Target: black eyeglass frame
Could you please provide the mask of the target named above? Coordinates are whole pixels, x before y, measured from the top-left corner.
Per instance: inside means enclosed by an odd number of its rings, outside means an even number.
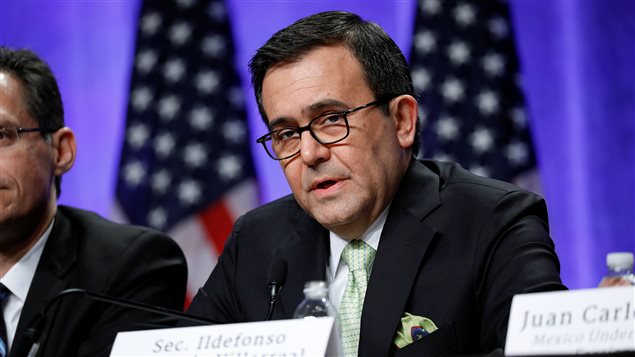
[[[308,131],[317,142],[323,145],[333,144],[341,141],[347,138],[350,133],[350,128],[347,117],[348,115],[366,108],[387,103],[395,97],[390,97],[386,99],[379,99],[368,103],[345,111],[337,112],[330,112],[322,114],[312,119],[307,125],[298,127],[286,127],[272,131],[256,139],[256,142],[262,144],[268,155],[273,159],[278,161],[290,158],[296,155],[300,152],[300,148],[292,154],[279,158],[275,157],[275,153],[270,152],[266,144],[267,141],[272,141],[273,137],[275,134],[285,130],[294,130],[300,137],[303,132]],[[319,139],[310,127],[315,121],[328,116],[334,116],[336,115],[342,116],[343,119],[346,126],[346,133],[343,137],[336,140],[325,142]]]
[[[41,128],[37,127],[39,128],[16,128],[16,132],[19,136],[21,133],[38,132],[46,134],[53,133],[62,128],[58,128],[55,129],[51,128]]]
[[[16,142],[19,138],[21,134],[25,133],[38,132],[44,134],[48,134],[53,133],[61,129],[61,127],[57,128],[39,128],[41,127],[33,128],[21,128],[3,127],[5,128],[0,128],[1,129],[5,129],[5,130],[9,129],[14,131],[16,136],[15,138]]]

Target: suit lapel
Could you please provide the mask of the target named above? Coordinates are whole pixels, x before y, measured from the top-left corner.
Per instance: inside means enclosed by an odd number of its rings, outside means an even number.
[[[288,264],[287,280],[280,294],[280,298],[282,315],[276,314],[278,318],[291,318],[295,309],[303,299],[303,290],[305,282],[313,280],[326,280],[326,266],[329,254],[329,247],[327,230],[298,207],[292,215],[295,229],[288,240],[276,252],[276,256],[286,260]]]
[[[14,343],[19,343],[24,332],[29,326],[36,314],[42,311],[48,302],[50,300],[68,286],[68,282],[63,279],[77,259],[77,242],[72,236],[70,221],[58,210],[56,216],[54,225],[44,249],[38,265],[25,302],[15,334]],[[55,314],[57,307],[53,307],[46,315],[48,321],[50,322]]]
[[[368,285],[362,316],[359,355],[388,355],[397,328],[404,311],[408,298],[429,245],[436,237],[436,231],[424,223],[424,218],[440,205],[438,190],[440,185],[438,176],[417,161],[413,161],[391,206],[381,237]]]

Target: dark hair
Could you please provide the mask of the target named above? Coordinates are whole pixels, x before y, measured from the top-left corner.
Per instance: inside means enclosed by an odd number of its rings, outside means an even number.
[[[249,63],[251,79],[260,113],[266,125],[268,121],[262,102],[262,89],[264,77],[270,67],[280,63],[290,63],[301,60],[303,56],[317,47],[342,44],[348,48],[361,65],[365,80],[377,100],[390,99],[396,96],[405,94],[416,97],[407,61],[399,48],[383,29],[374,23],[364,20],[356,14],[340,11],[328,11],[306,17],[277,32],[258,50]],[[415,140],[411,151],[414,155],[418,151],[420,123],[418,119]],[[387,104],[383,106],[385,114],[388,110]]]
[[[57,129],[64,126],[64,111],[61,97],[56,80],[49,66],[33,52],[25,49],[14,50],[4,46],[0,46],[0,72],[4,72],[9,74],[17,81],[21,84],[21,93],[29,114],[33,118],[37,121],[39,128]],[[59,197],[61,191],[61,176],[56,176],[55,181],[56,192]]]

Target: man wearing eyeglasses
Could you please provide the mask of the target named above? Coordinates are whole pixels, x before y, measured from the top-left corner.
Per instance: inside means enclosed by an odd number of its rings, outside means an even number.
[[[88,211],[57,205],[61,176],[72,168],[76,153],[76,145],[73,131],[64,125],[62,102],[56,81],[48,66],[32,52],[0,47],[0,308],[0,357],[15,355],[35,317],[64,289],[78,288],[117,297],[178,309],[183,307],[187,271],[183,254],[173,240],[162,234],[145,228],[114,224]],[[146,328],[159,316],[95,302],[76,295],[62,298],[48,310],[45,316],[47,323],[37,356],[108,356],[116,334],[120,331]]]
[[[303,284],[311,279],[328,281],[330,298],[339,311],[336,328],[340,337],[328,354],[351,356],[417,355],[426,356],[499,352],[504,344],[511,299],[514,294],[565,288],[559,279],[559,265],[549,233],[544,200],[513,185],[473,175],[454,163],[414,159],[418,138],[418,106],[405,57],[381,28],[346,12],[326,12],[304,18],[275,34],[251,59],[252,82],[261,114],[270,132],[258,139],[271,159],[278,160],[293,193],[248,213],[239,219],[209,280],[194,299],[189,311],[224,323],[262,320],[266,315],[268,295],[266,271],[276,258],[288,262],[288,275],[272,318],[290,318],[302,298]]]

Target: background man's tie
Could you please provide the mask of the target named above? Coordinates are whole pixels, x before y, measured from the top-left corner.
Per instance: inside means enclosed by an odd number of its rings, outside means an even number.
[[[7,340],[7,335],[5,323],[4,319],[1,313],[3,304],[5,299],[10,295],[10,291],[2,284],[0,282],[0,357],[5,357],[8,355]]]
[[[339,310],[339,318],[341,329],[342,346],[345,356],[349,357],[358,355],[358,349],[360,334],[361,315],[370,271],[375,255],[375,250],[361,240],[355,240],[348,243],[342,253],[342,258],[347,264],[349,269],[348,280]]]

